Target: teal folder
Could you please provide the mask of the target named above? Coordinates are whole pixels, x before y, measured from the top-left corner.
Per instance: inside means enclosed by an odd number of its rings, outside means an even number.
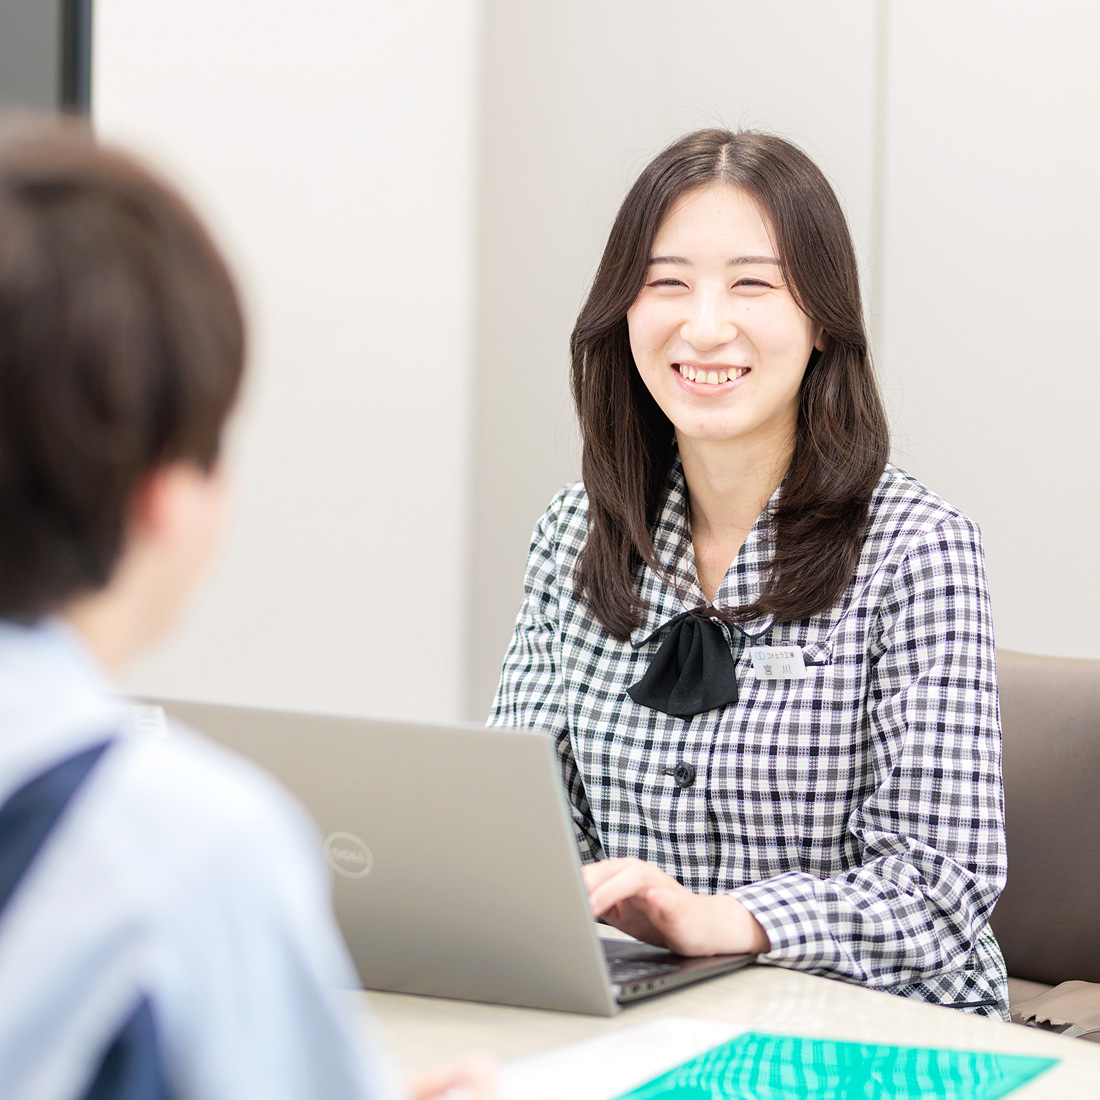
[[[1049,1068],[1058,1060],[1040,1057],[843,1042],[750,1032],[698,1056],[623,1096],[618,1100],[656,1100],[661,1097],[688,1100],[944,1100],[996,1100]]]

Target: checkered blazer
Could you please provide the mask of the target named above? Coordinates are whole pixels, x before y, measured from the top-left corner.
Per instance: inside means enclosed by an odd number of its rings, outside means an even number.
[[[655,533],[655,550],[673,584],[644,565],[638,583],[648,610],[629,641],[616,641],[573,595],[575,564],[587,537],[587,496],[580,483],[560,491],[535,529],[526,572],[525,592],[489,724],[542,727],[554,735],[583,859],[634,856],[655,863],[697,893],[732,893],[754,914],[770,937],[769,961],[1007,1019],[1007,990],[1003,960],[986,922],[1006,877],[994,645],[980,534],[975,525],[911,477],[888,465],[874,494],[864,546],[852,582],[834,609],[799,622],[781,624],[764,617],[724,629],[735,661],[739,698],[733,705],[682,719],[637,704],[625,693],[644,673],[663,636],[641,644],[668,619],[706,602],[694,571],[686,486],[677,461]],[[745,606],[761,593],[772,553],[768,505],[715,596],[719,607]],[[766,680],[755,677],[747,649],[757,645],[800,645],[808,671],[803,680]]]

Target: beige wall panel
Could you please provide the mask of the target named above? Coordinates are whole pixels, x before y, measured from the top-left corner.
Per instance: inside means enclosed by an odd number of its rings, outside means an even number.
[[[895,418],[897,461],[979,522],[984,532],[999,644],[1040,653],[1100,657],[1100,497],[1095,474],[1100,375],[1096,368],[1097,303],[1100,298],[1100,194],[1100,66],[1100,7],[1083,1],[1045,4],[933,0],[930,4],[890,4],[888,25],[885,193],[879,349]]]
[[[451,718],[458,714],[463,686],[474,286],[474,231],[479,8],[475,0],[438,0],[410,5],[321,0],[306,6],[286,0],[195,0],[181,7],[136,0],[96,0],[94,114],[102,132],[134,142],[172,170],[216,224],[242,278],[252,323],[251,380],[232,448],[240,505],[223,558],[183,635],[134,674],[131,684],[138,691],[198,699],[350,713]]]

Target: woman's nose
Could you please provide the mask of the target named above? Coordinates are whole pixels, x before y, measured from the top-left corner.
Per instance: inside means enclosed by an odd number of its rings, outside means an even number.
[[[729,342],[738,334],[725,294],[701,291],[691,296],[688,313],[681,327],[680,336],[698,350],[707,350]]]

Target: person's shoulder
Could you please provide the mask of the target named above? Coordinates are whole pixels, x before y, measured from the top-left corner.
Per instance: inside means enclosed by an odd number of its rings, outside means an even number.
[[[545,550],[552,548],[556,551],[563,550],[571,554],[577,552],[586,540],[588,528],[588,497],[582,481],[566,485],[557,491],[536,525],[533,537],[533,548],[541,546]]]
[[[260,812],[298,815],[296,804],[279,784],[258,766],[187,726],[171,720],[167,736],[133,736],[124,738],[123,749],[149,789],[157,788],[159,798],[167,798],[169,806],[183,812],[197,805],[208,807],[207,817],[212,821],[222,818],[232,821]]]
[[[582,481],[576,481],[565,485],[554,494],[544,514],[544,518],[551,520],[556,525],[562,522],[569,522],[579,519],[587,523],[588,503],[587,493]]]
[[[977,525],[966,515],[916,478],[888,462],[881,476],[872,497],[868,522],[868,538],[873,539],[888,538],[892,541],[922,537],[938,529],[964,531],[977,535]]]
[[[310,1095],[353,1095],[352,1082],[378,1080],[378,1071],[366,1060],[333,991],[355,982],[351,963],[334,924],[329,901],[329,884],[319,833],[290,795],[261,769],[196,732],[173,724],[167,736],[123,734],[107,753],[94,815],[98,842],[83,851],[100,891],[111,895],[110,919],[149,949],[134,962],[146,992],[161,1012],[176,1052],[190,1049],[211,1077],[228,1082],[225,1095],[289,1095],[279,1076],[314,1084]],[[265,1069],[248,1068],[251,1058],[262,1058]]]
[[[185,727],[173,724],[168,736],[134,735],[122,737],[107,756],[98,784],[97,815],[112,821],[120,839],[108,850],[124,874],[129,867],[143,864],[154,878],[164,878],[159,884],[163,898],[175,892],[173,885],[208,875],[212,864],[237,860],[241,868],[250,868],[262,877],[269,872],[274,879],[320,872],[320,851],[313,825],[292,797],[261,769]]]

